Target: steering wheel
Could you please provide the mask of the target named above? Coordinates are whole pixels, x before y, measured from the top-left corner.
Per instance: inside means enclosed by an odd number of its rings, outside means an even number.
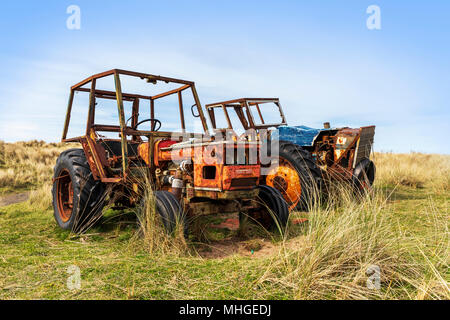
[[[157,119],[153,118],[148,118],[150,119],[146,119],[139,122],[133,127],[133,130],[137,130],[137,127],[143,123],[151,121],[153,122],[152,126],[151,131],[159,131],[161,127],[161,121]]]

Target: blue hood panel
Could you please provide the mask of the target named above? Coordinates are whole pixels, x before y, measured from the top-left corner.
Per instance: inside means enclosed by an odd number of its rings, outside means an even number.
[[[305,126],[281,126],[274,130],[271,135],[273,139],[277,139],[285,141],[288,141],[301,146],[312,146],[317,135],[322,131],[326,130],[328,129],[318,129],[312,128]]]

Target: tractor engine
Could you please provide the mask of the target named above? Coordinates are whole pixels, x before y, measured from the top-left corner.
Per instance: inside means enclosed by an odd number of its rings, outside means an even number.
[[[258,184],[260,177],[260,165],[258,161],[258,144],[249,142],[243,144],[232,141],[195,141],[180,142],[172,140],[159,140],[154,145],[154,162],[150,162],[149,143],[142,143],[138,149],[139,154],[149,167],[155,167],[156,184],[162,189],[170,190],[178,198],[197,199],[193,202],[202,202],[202,199],[211,199],[224,202],[229,201],[237,202],[234,206],[227,203],[224,208],[220,211],[220,202],[204,210],[205,215],[209,209],[222,212],[239,209],[236,205],[243,205],[242,200],[251,199],[257,196],[258,192],[255,188]]]
[[[322,131],[315,141],[313,152],[317,159],[319,165],[323,167],[329,167],[337,164],[345,168],[347,168],[353,159],[355,150],[355,140],[358,136],[360,129],[343,128],[345,129]]]

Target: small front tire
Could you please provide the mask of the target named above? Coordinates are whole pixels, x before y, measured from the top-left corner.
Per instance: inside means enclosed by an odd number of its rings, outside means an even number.
[[[247,214],[241,213],[240,216],[241,223],[245,219],[250,218],[248,219],[263,227],[267,230],[277,230],[283,231],[289,219],[289,211],[288,206],[281,193],[276,189],[266,185],[262,185],[255,187],[259,189],[258,202],[259,208],[250,210]]]
[[[187,240],[188,234],[188,227],[186,222],[186,218],[184,214],[179,201],[171,192],[165,191],[159,191],[153,192],[153,197],[151,197],[154,202],[156,212],[160,217],[162,221],[164,228],[168,234],[172,234],[176,229],[177,225],[182,226],[183,230],[183,235]],[[143,207],[142,209],[145,210],[146,202],[148,198],[144,198]]]

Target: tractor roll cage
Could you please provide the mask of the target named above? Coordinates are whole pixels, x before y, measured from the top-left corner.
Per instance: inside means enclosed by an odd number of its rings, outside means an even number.
[[[125,118],[123,106],[123,101],[131,101],[135,102],[138,99],[145,99],[150,101],[151,117],[154,118],[154,100],[178,93],[181,127],[183,131],[185,130],[184,111],[182,107],[182,101],[181,92],[189,88],[191,88],[198,112],[204,131],[208,133],[208,128],[195,87],[194,82],[178,79],[137,72],[116,69],[108,71],[91,76],[71,87],[65,123],[62,138],[62,142],[69,142],[77,138],[66,139],[70,119],[72,106],[75,92],[90,92],[88,119],[86,135],[90,134],[90,129],[94,127],[95,98],[116,99],[118,107],[120,126],[105,126],[99,125],[95,126],[95,130],[112,131],[118,131],[130,135],[147,135],[147,131],[135,130],[131,133],[129,129],[125,127]],[[166,83],[177,83],[182,85],[181,87],[152,96],[148,96],[137,94],[123,93],[121,88],[120,75],[125,75],[145,79],[149,82],[156,84],[157,81],[162,81]],[[96,80],[113,75],[114,77],[116,91],[96,90]],[[132,128],[137,123],[138,113],[137,106],[134,102],[132,113]],[[91,83],[91,88],[82,88],[87,84]]]
[[[93,75],[78,83],[71,87],[64,127],[61,142],[81,142],[85,141],[95,144],[95,131],[114,132],[119,132],[122,146],[123,172],[124,176],[128,166],[127,136],[132,136],[132,140],[135,142],[138,136],[147,136],[149,140],[155,137],[170,137],[172,132],[148,131],[138,130],[134,129],[138,123],[139,111],[139,99],[150,100],[150,117],[154,119],[155,100],[174,94],[178,95],[179,110],[182,133],[185,134],[185,122],[182,98],[182,92],[187,89],[191,89],[195,104],[192,108],[196,105],[201,122],[205,133],[208,134],[208,128],[206,119],[203,112],[194,82],[144,73],[129,71],[118,69],[113,69],[108,71]],[[89,107],[86,130],[86,134],[82,136],[67,138],[67,134],[69,126],[74,96],[75,92],[89,92]],[[150,83],[156,84],[159,81],[170,83],[181,84],[178,88],[150,96],[122,92],[120,75],[137,77]],[[110,125],[94,124],[95,106],[95,99],[98,98],[116,100],[117,104],[119,120],[119,125]],[[96,89],[96,79],[114,76],[115,91],[111,91]],[[126,122],[123,101],[132,101],[132,106],[131,127],[126,125]],[[100,162],[95,155],[94,157],[97,167],[100,167]],[[99,169],[101,178],[106,178]],[[153,128],[154,121],[151,121],[151,127]],[[90,88],[84,87],[90,83]]]
[[[278,98],[242,98],[214,103],[205,105],[207,111],[213,127],[213,129],[233,129],[233,128],[228,111],[228,108],[233,108],[237,115],[244,129],[247,130],[251,128],[258,129],[266,129],[270,127],[277,127],[283,125],[287,125],[287,122]],[[281,122],[279,123],[267,123],[266,124],[260,109],[260,104],[269,103],[273,102],[278,108],[280,114]],[[219,108],[223,110],[228,126],[228,128],[217,128],[214,109]],[[255,119],[251,110],[250,106],[255,106],[260,120],[261,124],[256,124]]]

